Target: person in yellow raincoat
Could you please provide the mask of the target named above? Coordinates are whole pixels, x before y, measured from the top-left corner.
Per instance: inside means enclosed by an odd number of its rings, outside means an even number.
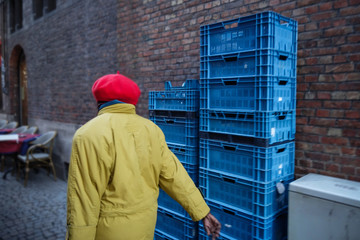
[[[154,239],[154,233],[157,216],[157,200],[159,193],[159,187],[181,204],[191,217],[193,221],[203,220],[204,226],[208,235],[212,235],[214,240],[219,236],[221,225],[214,216],[210,214],[210,210],[199,191],[176,156],[168,149],[163,132],[151,121],[136,114],[135,107],[140,96],[140,91],[136,83],[119,73],[106,75],[98,79],[94,84],[92,90],[94,96],[98,103],[99,109],[98,116],[88,122],[76,131],[73,140],[68,179],[67,206],[67,240],[150,240]]]

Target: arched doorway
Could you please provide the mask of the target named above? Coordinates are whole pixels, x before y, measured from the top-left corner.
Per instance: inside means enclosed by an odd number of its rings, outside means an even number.
[[[28,96],[27,85],[28,87],[27,76],[26,56],[22,46],[16,45],[13,50],[10,57],[9,72],[10,85],[9,90],[10,88],[11,113],[14,114],[14,118],[18,121],[19,125],[28,125]]]
[[[19,121],[20,125],[27,125],[28,123],[28,110],[27,89],[27,73],[26,60],[25,55],[23,50],[20,54],[19,59],[18,70],[19,78],[18,76],[19,82]]]

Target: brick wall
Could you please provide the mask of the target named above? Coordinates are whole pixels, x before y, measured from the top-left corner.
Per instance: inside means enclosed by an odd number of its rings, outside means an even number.
[[[296,177],[312,172],[360,181],[360,72],[359,56],[360,50],[360,0],[324,1],[307,0],[301,1],[272,0],[268,1],[252,0],[242,0],[234,1],[228,0],[206,1],[194,0],[190,1],[180,0],[167,1],[163,0],[140,0],[129,3],[121,1],[118,15],[118,57],[121,71],[138,82],[143,92],[138,108],[138,113],[147,117],[148,90],[163,90],[164,82],[169,80],[179,86],[184,80],[192,78],[199,79],[199,30],[200,26],[268,10],[272,10],[297,20],[298,24],[297,110],[296,159]]]
[[[96,115],[96,104],[91,93],[91,86],[98,77],[108,73],[116,73],[118,62],[117,64],[116,44],[117,40],[116,29],[117,22],[116,17],[117,9],[116,0],[110,1],[92,1],[58,0],[57,9],[36,20],[32,16],[32,1],[23,1],[24,15],[24,25],[22,29],[9,35],[8,48],[10,69],[13,69],[13,74],[9,76],[10,86],[10,95],[12,99],[18,99],[18,94],[16,72],[16,63],[10,61],[18,57],[16,50],[19,46],[24,50],[26,57],[28,77],[28,86],[29,118],[81,124],[87,121]],[[13,103],[8,113],[16,112],[16,107]]]
[[[313,0],[294,1],[284,0],[217,0],[211,1],[191,0],[173,0],[93,1],[59,0],[57,8],[54,12],[34,22],[31,16],[24,16],[24,28],[10,36],[8,50],[10,58],[13,50],[17,45],[22,47],[26,55],[28,71],[29,105],[29,117],[65,123],[83,124],[97,113],[90,89],[94,80],[103,75],[117,70],[135,80],[143,92],[137,110],[140,115],[148,117],[148,90],[163,90],[165,81],[171,80],[174,85],[179,85],[187,79],[199,79],[200,26],[265,11],[272,10],[297,20],[299,25],[297,80],[296,176],[299,177],[309,172],[313,172],[360,181],[360,68],[359,64],[360,48],[360,0],[327,1]],[[24,1],[24,14],[31,14],[31,1]],[[9,95],[16,99],[16,84],[12,83],[13,88]]]
[[[359,1],[325,1],[322,3],[314,4],[295,9],[292,13],[299,22],[298,62],[297,117],[296,173],[300,175],[312,172],[360,181],[360,112],[359,107],[360,91],[360,66],[359,61],[360,43],[360,12]]]

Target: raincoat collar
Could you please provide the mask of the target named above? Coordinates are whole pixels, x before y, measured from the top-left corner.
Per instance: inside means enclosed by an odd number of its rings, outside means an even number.
[[[118,104],[113,104],[105,107],[101,109],[98,113],[98,115],[100,115],[106,113],[121,113],[134,114],[136,113],[135,109],[135,105],[123,103],[116,103]]]
[[[115,104],[120,103],[125,103],[118,100],[113,100],[108,102],[107,102],[100,105],[98,105],[99,112],[102,108]]]

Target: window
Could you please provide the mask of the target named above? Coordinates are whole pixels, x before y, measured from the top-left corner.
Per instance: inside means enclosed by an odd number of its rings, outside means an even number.
[[[45,3],[45,12],[47,13],[52,11],[56,9],[56,0],[46,0],[44,1]]]
[[[43,4],[43,0],[33,0],[33,11],[34,19],[37,19],[43,16],[43,8],[44,8]]]
[[[34,19],[37,19],[50,12],[56,9],[56,0],[33,0],[33,13]]]
[[[10,29],[11,33],[12,33],[22,28],[22,6],[22,0],[11,0],[10,3],[9,9],[10,13]]]

